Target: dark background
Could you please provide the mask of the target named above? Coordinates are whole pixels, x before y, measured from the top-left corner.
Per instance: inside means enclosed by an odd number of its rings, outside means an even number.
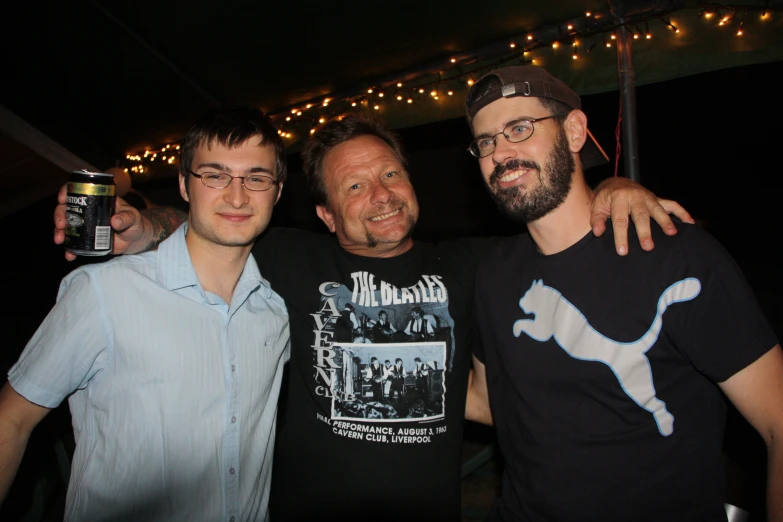
[[[722,70],[638,87],[636,91],[641,182],[661,197],[677,200],[728,249],[742,267],[779,339],[783,333],[783,288],[779,255],[781,238],[779,153],[775,148],[779,136],[774,133],[783,115],[779,101],[779,84],[773,79],[783,77],[783,61]],[[413,181],[422,207],[417,237],[423,240],[436,240],[467,235],[510,235],[522,230],[499,215],[483,188],[475,161],[465,150],[471,136],[462,118],[398,130],[410,159]],[[6,248],[4,259],[6,296],[10,298],[5,307],[3,331],[10,333],[1,353],[4,372],[11,366],[54,302],[60,278],[86,260],[69,263],[64,260],[62,247],[52,244],[52,214],[56,202],[54,194],[1,220]],[[37,428],[8,500],[0,511],[0,520],[18,520],[33,504],[33,498],[42,499],[51,517],[57,518],[64,488],[53,441],[63,440],[68,450],[71,437],[67,405],[60,406]],[[752,512],[752,520],[762,520],[765,453],[760,437],[732,410],[727,427],[726,450],[731,502]],[[325,232],[307,195],[297,154],[289,156],[289,179],[272,224],[295,226]],[[619,91],[583,97],[590,128],[611,157],[614,152],[619,103]],[[157,203],[185,208],[179,198],[175,177],[139,184],[135,187]],[[595,168],[587,173],[592,185],[613,174],[614,164]],[[488,437],[486,431],[468,429],[468,436]]]

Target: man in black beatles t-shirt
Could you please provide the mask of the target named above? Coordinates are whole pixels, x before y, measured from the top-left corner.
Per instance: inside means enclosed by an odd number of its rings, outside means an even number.
[[[625,258],[615,255],[612,243],[591,233],[589,210],[593,197],[582,172],[601,158],[576,93],[539,67],[513,66],[490,71],[467,92],[466,109],[475,139],[470,145],[495,202],[508,215],[526,223],[529,233],[502,241],[482,261],[476,275],[475,310],[482,348],[475,352],[473,384],[478,397],[488,397],[504,461],[501,496],[493,507],[490,520],[582,522],[726,521],[721,449],[725,411],[721,390],[765,439],[769,457],[769,521],[783,521],[783,353],[738,267],[708,233],[686,224],[675,238],[653,232],[657,247],[650,253],[633,247]]]
[[[400,145],[378,122],[350,116],[326,124],[310,139],[303,156],[318,215],[334,236],[281,228],[270,229],[256,244],[253,251],[262,274],[286,301],[291,321],[291,360],[282,399],[270,502],[272,520],[349,520],[364,516],[373,520],[460,520],[461,449],[464,418],[483,419],[486,411],[466,403],[473,334],[470,304],[476,260],[493,240],[468,239],[432,244],[412,240],[412,230],[418,218],[418,204]],[[424,391],[404,394],[395,401],[376,401],[361,373],[373,357],[382,360],[393,357],[412,369],[415,357],[431,365]],[[597,224],[608,217],[607,202],[611,196],[613,211],[649,213],[663,226],[674,227],[662,207],[643,189],[624,180],[607,181],[594,208]],[[138,251],[161,239],[177,220],[158,207],[142,223],[138,213],[128,209],[113,218],[114,226],[129,227],[115,236],[115,249]],[[437,331],[429,338],[411,340],[403,331],[414,308],[423,317],[437,318]],[[395,330],[388,342],[374,342],[364,319],[378,317],[382,309]],[[650,231],[637,230],[643,242]],[[357,331],[351,315],[361,324]]]

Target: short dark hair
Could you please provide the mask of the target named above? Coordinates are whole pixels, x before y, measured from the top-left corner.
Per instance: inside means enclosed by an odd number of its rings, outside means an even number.
[[[469,106],[473,106],[489,93],[502,88],[501,80],[497,76],[489,75],[484,78],[474,85],[465,104]],[[553,114],[562,114],[553,120],[559,123],[564,123],[566,117],[574,108],[563,102],[549,98],[537,97],[542,106]]]
[[[237,105],[227,105],[212,109],[200,116],[187,132],[181,142],[179,173],[183,176],[187,175],[186,169],[190,169],[197,148],[205,144],[209,145],[215,143],[231,148],[241,145],[250,139],[257,136],[261,138],[260,146],[272,146],[275,154],[275,167],[276,179],[281,183],[285,181],[286,175],[286,159],[282,139],[269,118],[261,111],[253,107]]]
[[[392,151],[406,170],[408,170],[407,160],[403,152],[402,147],[396,134],[388,130],[382,121],[367,115],[346,115],[329,121],[312,135],[302,151],[302,159],[303,167],[312,197],[316,205],[326,204],[327,200],[326,190],[324,185],[322,168],[324,159],[327,153],[344,142],[364,136],[373,136],[383,141]]]
[[[403,362],[401,358],[396,358],[395,361],[396,364],[398,362],[401,363]]]

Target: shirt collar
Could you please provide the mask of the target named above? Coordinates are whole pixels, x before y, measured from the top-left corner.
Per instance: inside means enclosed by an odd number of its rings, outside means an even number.
[[[170,236],[158,246],[158,263],[157,270],[159,282],[169,290],[176,290],[193,286],[201,286],[190,257],[185,238],[189,223],[185,222]],[[251,291],[261,284],[265,290],[264,294],[266,298],[271,298],[272,294],[271,286],[267,280],[261,276],[258,266],[252,254],[248,258],[236,287],[235,294],[240,294]]]

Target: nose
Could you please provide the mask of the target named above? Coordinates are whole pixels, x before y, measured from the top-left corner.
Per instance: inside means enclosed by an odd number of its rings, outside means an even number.
[[[371,188],[371,203],[377,203],[384,204],[388,202],[393,196],[392,192],[386,184],[381,181],[377,181]]]
[[[515,144],[511,143],[503,134],[499,134],[495,139],[496,143],[495,148],[491,156],[494,163],[497,164],[502,164],[512,158],[517,157],[517,152],[514,146]]]
[[[249,197],[247,189],[243,186],[242,178],[234,178],[230,185],[224,189],[224,198],[233,208],[240,208],[249,202]]]

